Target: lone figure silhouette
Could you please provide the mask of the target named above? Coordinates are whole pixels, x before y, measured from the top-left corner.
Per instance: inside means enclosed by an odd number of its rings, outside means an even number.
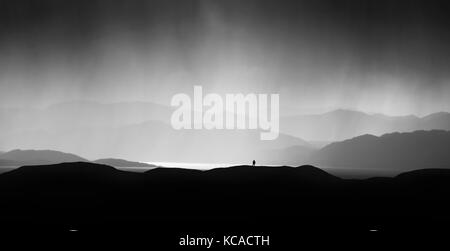
[[[252,162],[253,166],[255,166],[256,162],[254,159]]]

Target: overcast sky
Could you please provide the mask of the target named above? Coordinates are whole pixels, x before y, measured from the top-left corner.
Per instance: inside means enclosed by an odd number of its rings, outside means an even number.
[[[0,107],[28,106],[40,107],[55,103],[76,100],[88,100],[101,102],[146,101],[168,104],[173,94],[181,92],[192,93],[192,85],[202,85],[205,92],[230,93],[238,92],[279,93],[282,107],[296,109],[303,112],[318,112],[342,108],[395,115],[412,114],[423,115],[434,112],[450,110],[450,3],[435,1],[386,1],[380,0],[320,1],[236,1],[230,0],[222,1],[129,1],[57,1],[5,0],[0,3]]]

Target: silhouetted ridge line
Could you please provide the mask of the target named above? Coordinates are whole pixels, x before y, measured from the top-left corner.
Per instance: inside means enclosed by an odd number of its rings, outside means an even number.
[[[444,112],[435,113],[422,117],[418,117],[413,115],[405,116],[389,116],[381,114],[368,114],[364,112],[340,109],[322,114],[289,116],[281,118],[281,132],[307,140],[318,141],[340,141],[365,134],[381,135],[393,132],[410,132],[418,130],[431,130],[435,129],[442,130],[450,130],[450,113]]]
[[[23,166],[8,172],[9,174],[18,173],[37,173],[39,172],[49,174],[70,174],[75,173],[92,174],[96,173],[103,174],[110,173],[123,172],[111,166],[106,165],[102,164],[98,164],[87,162],[66,162],[62,163],[47,165],[33,165]]]
[[[359,136],[351,139],[333,143],[328,145],[311,155],[309,162],[315,165],[322,166],[340,167],[349,168],[372,168],[398,170],[409,170],[429,168],[446,168],[450,167],[450,154],[447,153],[450,148],[450,131],[438,130],[427,131],[421,130],[407,133],[391,133],[380,136],[366,135]]]
[[[66,162],[88,162],[88,160],[74,154],[66,153],[58,151],[50,150],[23,150],[17,149],[1,154],[0,159],[14,161],[21,165],[44,165],[61,163]]]
[[[394,178],[398,180],[407,181],[425,183],[425,184],[431,182],[449,182],[450,180],[450,169],[438,169],[433,168],[429,169],[425,169],[415,170],[407,172],[401,173]],[[432,185],[434,184],[429,184]]]
[[[100,159],[93,161],[93,163],[109,165],[116,167],[155,167],[155,165],[148,164],[146,163],[130,161],[122,159],[112,158],[106,158],[104,159]]]
[[[208,222],[260,222],[264,223],[273,222],[289,223],[295,226],[330,226],[330,222],[343,220],[337,226],[367,223],[395,222],[399,219],[405,219],[416,224],[418,220],[430,221],[430,215],[439,220],[447,219],[450,208],[450,170],[433,169],[408,172],[393,178],[376,178],[365,180],[348,180],[338,178],[313,166],[288,167],[290,166],[272,167],[235,166],[204,171],[174,168],[158,168],[142,173],[129,172],[118,170],[110,166],[83,162],[74,162],[51,165],[37,166],[24,166],[9,172],[0,174],[0,223],[32,220],[41,224],[59,224],[88,226],[92,224],[109,222],[113,225],[119,222],[140,222],[147,228],[157,222],[164,224],[174,224]]]

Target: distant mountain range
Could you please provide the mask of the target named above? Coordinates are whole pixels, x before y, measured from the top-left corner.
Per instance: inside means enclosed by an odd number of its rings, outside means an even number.
[[[407,116],[389,116],[378,114],[367,114],[359,111],[341,110],[336,110],[328,113],[313,115],[303,115],[284,117],[280,119],[280,128],[281,132],[310,141],[326,141],[331,142],[344,140],[366,134],[370,134],[378,136],[388,133],[397,132],[409,132],[419,130],[450,130],[450,113],[442,112],[431,114],[425,117]]]
[[[44,165],[64,163],[71,162],[90,162],[89,160],[73,154],[50,150],[21,150],[17,149],[4,153],[0,154],[0,166],[12,166],[35,165]],[[156,167],[156,166],[144,163],[139,162],[135,162],[122,159],[109,158],[107,159],[100,159],[92,161],[92,163],[108,165],[120,168],[121,167],[148,167],[146,168]]]
[[[0,125],[0,148],[5,149],[59,149],[93,159],[112,157],[126,159],[162,162],[242,162],[247,163],[253,159],[259,159],[264,157],[263,152],[274,149],[280,149],[293,146],[312,146],[304,140],[288,135],[280,134],[277,140],[271,141],[260,141],[258,130],[174,130],[169,123],[172,108],[151,103],[137,102],[131,103],[102,104],[91,102],[74,102],[56,105],[40,110],[23,110],[0,109],[0,121],[6,121]]]
[[[38,165],[53,164],[65,162],[85,162],[89,161],[85,159],[73,154],[65,153],[57,151],[47,150],[14,150],[7,152],[0,155],[0,159],[1,159],[6,163],[10,162],[9,164],[13,163],[23,165]]]
[[[341,141],[367,134],[378,136],[388,133],[399,132],[410,132],[418,130],[450,130],[450,114],[442,112],[419,118],[415,116],[389,116],[345,110],[338,110],[322,114],[282,117],[280,123],[280,134],[278,139],[273,141],[260,141],[258,130],[174,130],[169,122],[173,108],[153,103],[142,102],[103,104],[92,102],[72,102],[54,105],[43,109],[0,109],[0,149],[55,149],[76,154],[92,160],[111,157],[123,159],[160,162],[249,163],[254,159],[263,164],[299,164],[308,163],[310,155],[330,143]],[[4,165],[19,162],[30,163],[27,159],[19,160],[0,156]],[[31,162],[42,164],[48,163],[43,160],[33,159]],[[120,165],[124,163],[114,163]]]
[[[100,157],[111,157],[127,159],[160,162],[198,162],[215,163],[242,162],[247,163],[253,159],[264,158],[263,153],[268,150],[277,149],[298,145],[303,146],[309,146],[309,142],[287,135],[280,134],[278,139],[273,141],[260,141],[258,130],[175,130],[168,124],[157,121],[147,121],[147,122],[114,128],[110,127],[85,128],[65,130],[28,131],[24,133],[13,133],[3,136],[3,142],[10,142],[12,146],[20,146],[27,149],[63,149],[67,152],[75,153],[90,159],[96,159]]]
[[[332,143],[313,153],[307,161],[312,164],[323,166],[353,168],[375,168],[399,170],[409,170],[427,168],[450,168],[450,156],[449,152],[450,146],[450,131],[436,130],[430,131],[418,131],[407,133],[396,133],[386,134],[379,137],[371,135],[364,135],[340,142]]]
[[[248,154],[253,150],[243,153],[249,155],[249,159],[258,154],[257,163],[272,165],[295,165],[312,164],[324,168],[382,169],[402,171],[429,168],[450,168],[450,156],[447,151],[450,147],[450,131],[436,130],[430,131],[418,131],[406,133],[393,133],[380,136],[366,135],[359,136],[345,141],[335,142],[317,150],[307,146],[296,146],[262,151],[253,155]],[[14,150],[0,155],[0,166],[9,166],[53,164],[65,162],[88,162],[88,160],[73,154],[46,150]],[[122,159],[109,158],[92,161],[94,163],[110,165],[116,167],[156,167],[145,163],[129,161]],[[213,149],[208,157],[219,158],[220,156],[213,155],[218,149]],[[208,147],[220,147],[220,145],[205,145],[205,153]],[[224,153],[221,159],[222,160],[228,155]],[[157,149],[157,145],[151,149]],[[189,148],[185,151],[189,154]]]

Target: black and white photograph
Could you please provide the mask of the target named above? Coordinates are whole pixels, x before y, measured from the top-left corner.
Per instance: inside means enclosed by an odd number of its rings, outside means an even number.
[[[450,2],[441,0],[63,0],[0,0],[0,237],[13,236],[25,240],[32,236],[44,242],[64,241],[68,246],[92,247],[91,243],[133,250],[199,250],[214,249],[309,250],[306,244],[313,244],[315,249],[353,248],[362,250],[394,240],[406,243],[428,237],[444,240],[450,235]]]

